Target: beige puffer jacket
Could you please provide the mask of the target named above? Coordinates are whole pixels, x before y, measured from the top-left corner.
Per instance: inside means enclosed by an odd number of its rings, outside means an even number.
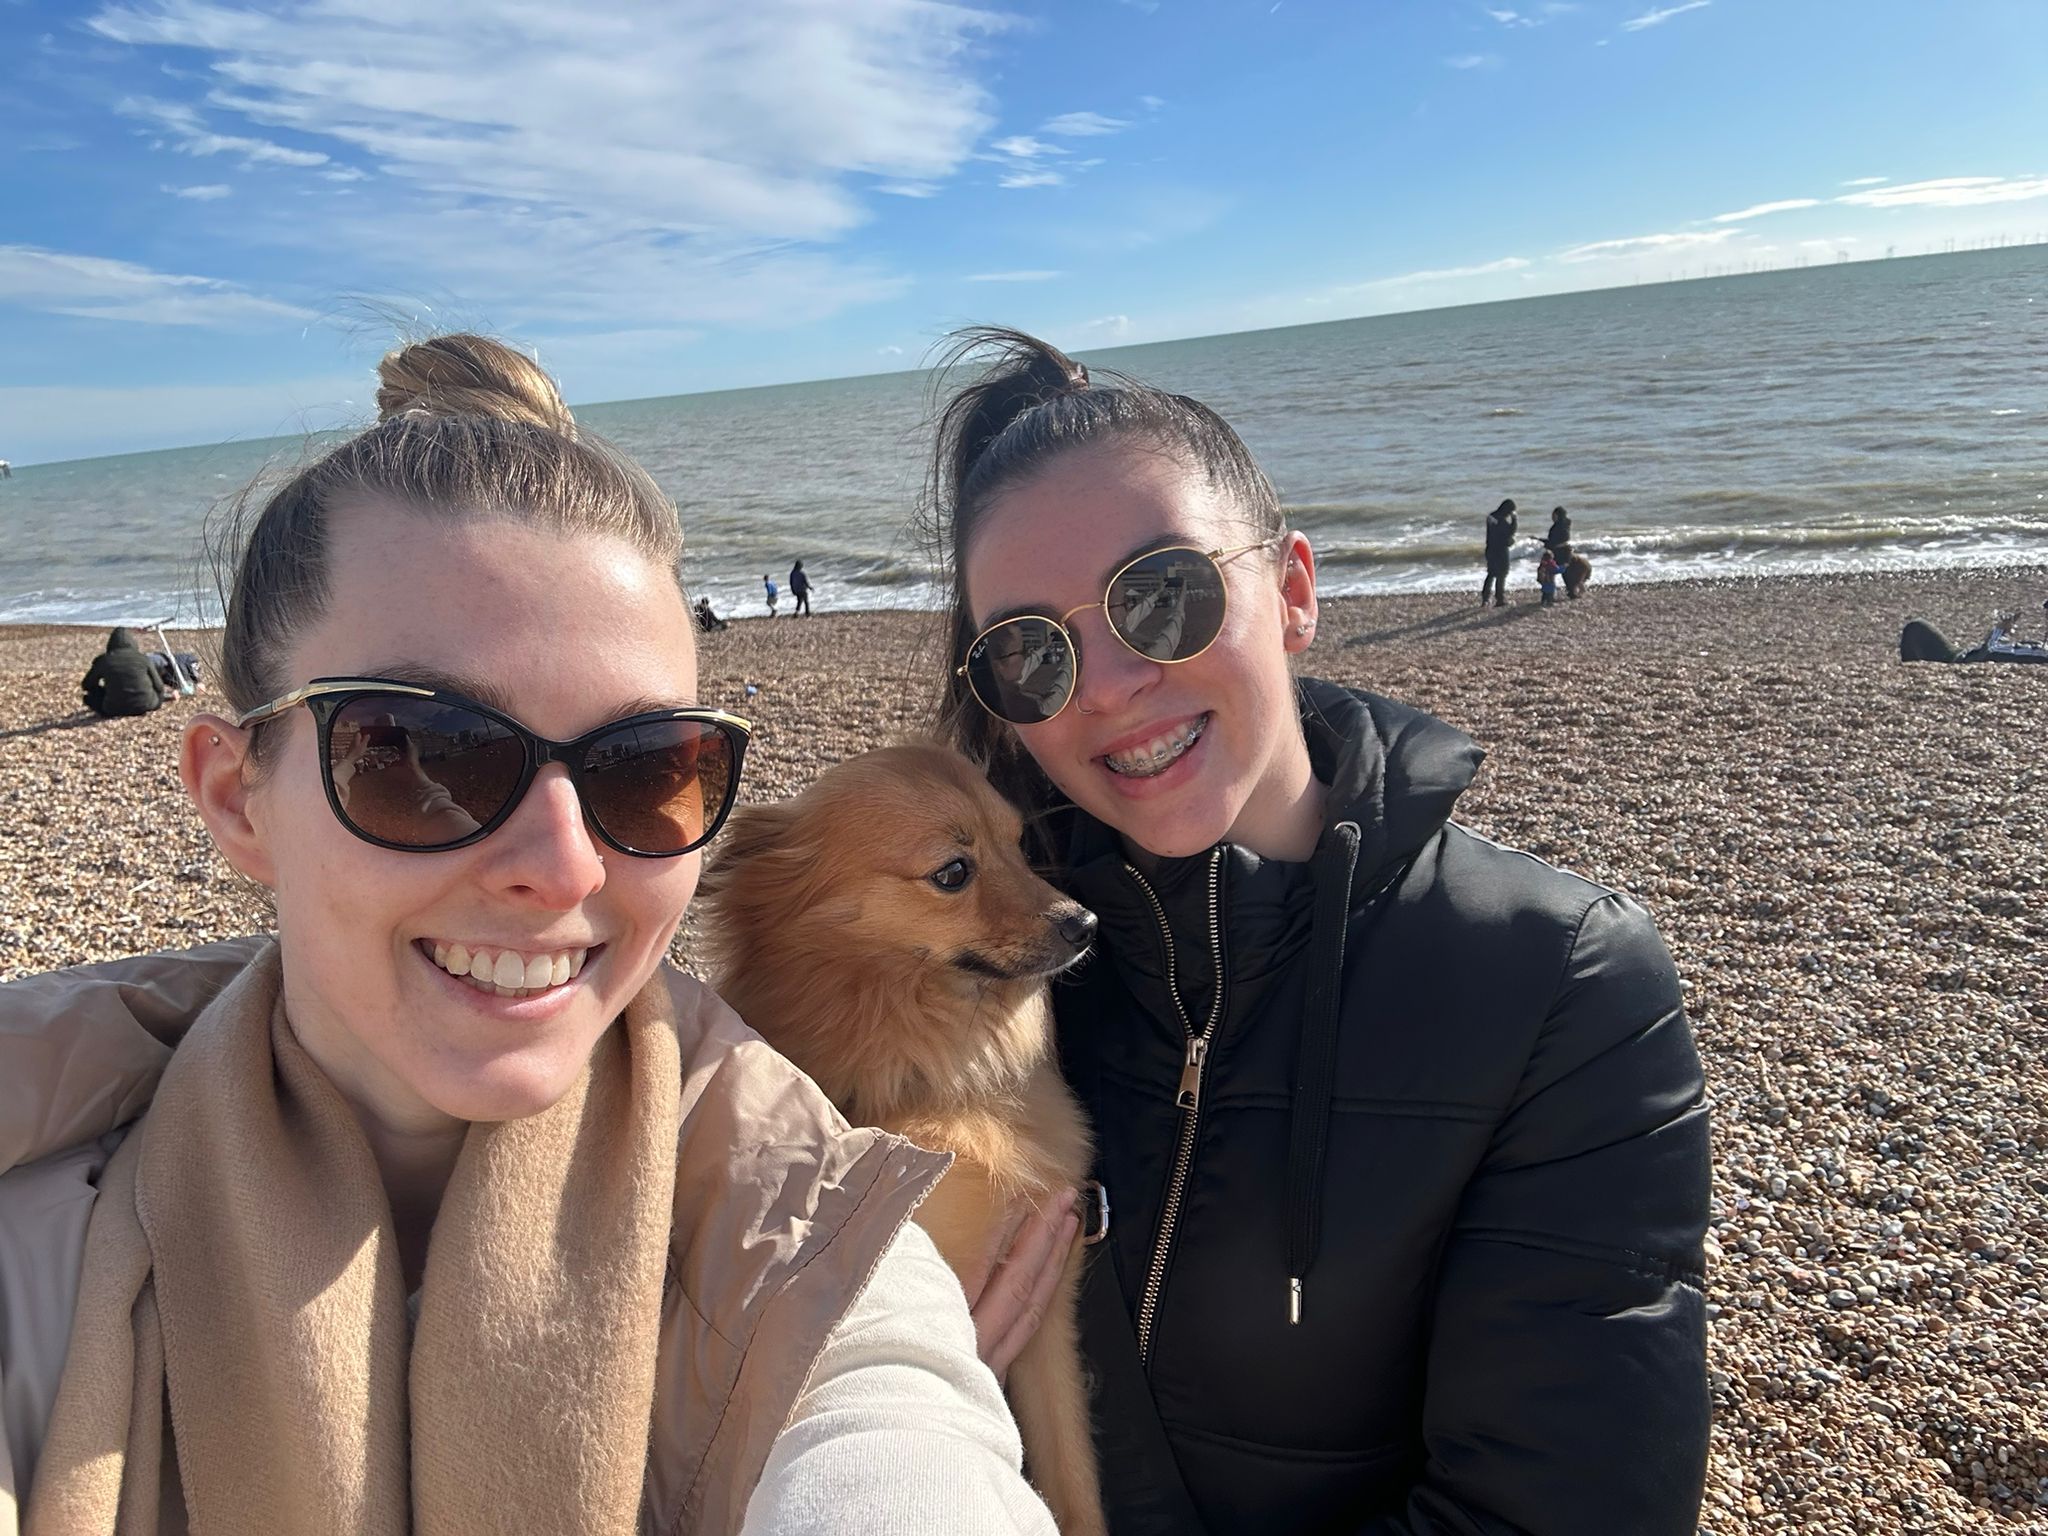
[[[683,1099],[671,1258],[642,1527],[656,1531],[737,1532],[756,1481],[833,1328],[854,1303],[883,1254],[948,1161],[879,1130],[849,1128],[817,1089],[696,980],[668,970],[682,1047]],[[64,1363],[95,1180],[127,1128],[146,1107],[177,1035],[267,940],[239,940],[169,956],[48,972],[0,988],[0,1397],[0,1536],[9,1536],[25,1470],[42,1441]]]

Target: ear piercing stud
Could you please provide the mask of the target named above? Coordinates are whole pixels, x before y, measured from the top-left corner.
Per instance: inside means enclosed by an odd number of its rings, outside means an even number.
[[[1312,623],[1301,623],[1294,626],[1294,632],[1298,635],[1305,635],[1310,633],[1314,629],[1314,624]]]

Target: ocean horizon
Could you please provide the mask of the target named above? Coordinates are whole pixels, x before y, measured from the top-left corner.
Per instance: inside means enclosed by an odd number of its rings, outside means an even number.
[[[1082,352],[1087,361],[1202,398],[1237,426],[1316,549],[1326,594],[1478,589],[1482,519],[1503,496],[1517,499],[1528,551],[1556,505],[1567,506],[1599,582],[2048,562],[2048,246],[2025,246],[1619,287]],[[763,612],[759,580],[804,559],[819,610],[925,608],[935,600],[929,563],[911,524],[924,479],[932,375],[920,370],[576,406],[577,419],[643,463],[682,511],[688,581],[722,612]],[[319,433],[24,465],[0,484],[0,622],[100,623],[165,616],[187,625],[219,622],[202,536],[245,487],[286,476],[339,434]]]

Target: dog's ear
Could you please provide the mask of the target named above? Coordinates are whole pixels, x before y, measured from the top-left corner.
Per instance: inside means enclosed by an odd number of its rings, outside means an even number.
[[[743,873],[764,861],[794,863],[807,861],[810,855],[800,834],[800,815],[793,800],[767,804],[744,804],[736,806],[719,832],[704,872],[703,887],[707,895],[741,877]]]

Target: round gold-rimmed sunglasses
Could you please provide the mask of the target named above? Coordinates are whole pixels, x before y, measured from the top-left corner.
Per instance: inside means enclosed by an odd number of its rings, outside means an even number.
[[[1079,605],[1058,617],[1029,613],[1006,617],[984,629],[971,644],[955,675],[965,679],[978,702],[997,718],[1017,725],[1041,724],[1059,715],[1075,694],[1080,661],[1078,642],[1065,621],[1090,608],[1102,607],[1110,629],[1127,648],[1146,660],[1172,665],[1196,659],[1217,640],[1227,613],[1227,586],[1220,561],[1273,544],[1282,533],[1252,543],[1214,550],[1178,545],[1141,554],[1113,572],[1099,601]]]
[[[304,704],[316,721],[322,782],[331,809],[344,828],[368,843],[404,852],[439,852],[464,847],[489,835],[509,818],[542,768],[555,761],[564,764],[592,831],[618,852],[644,858],[671,858],[704,846],[725,820],[736,798],[751,725],[740,717],[702,706],[651,711],[612,721],[566,743],[541,736],[498,709],[446,690],[381,678],[321,678],[235,718],[236,727],[253,727]]]

